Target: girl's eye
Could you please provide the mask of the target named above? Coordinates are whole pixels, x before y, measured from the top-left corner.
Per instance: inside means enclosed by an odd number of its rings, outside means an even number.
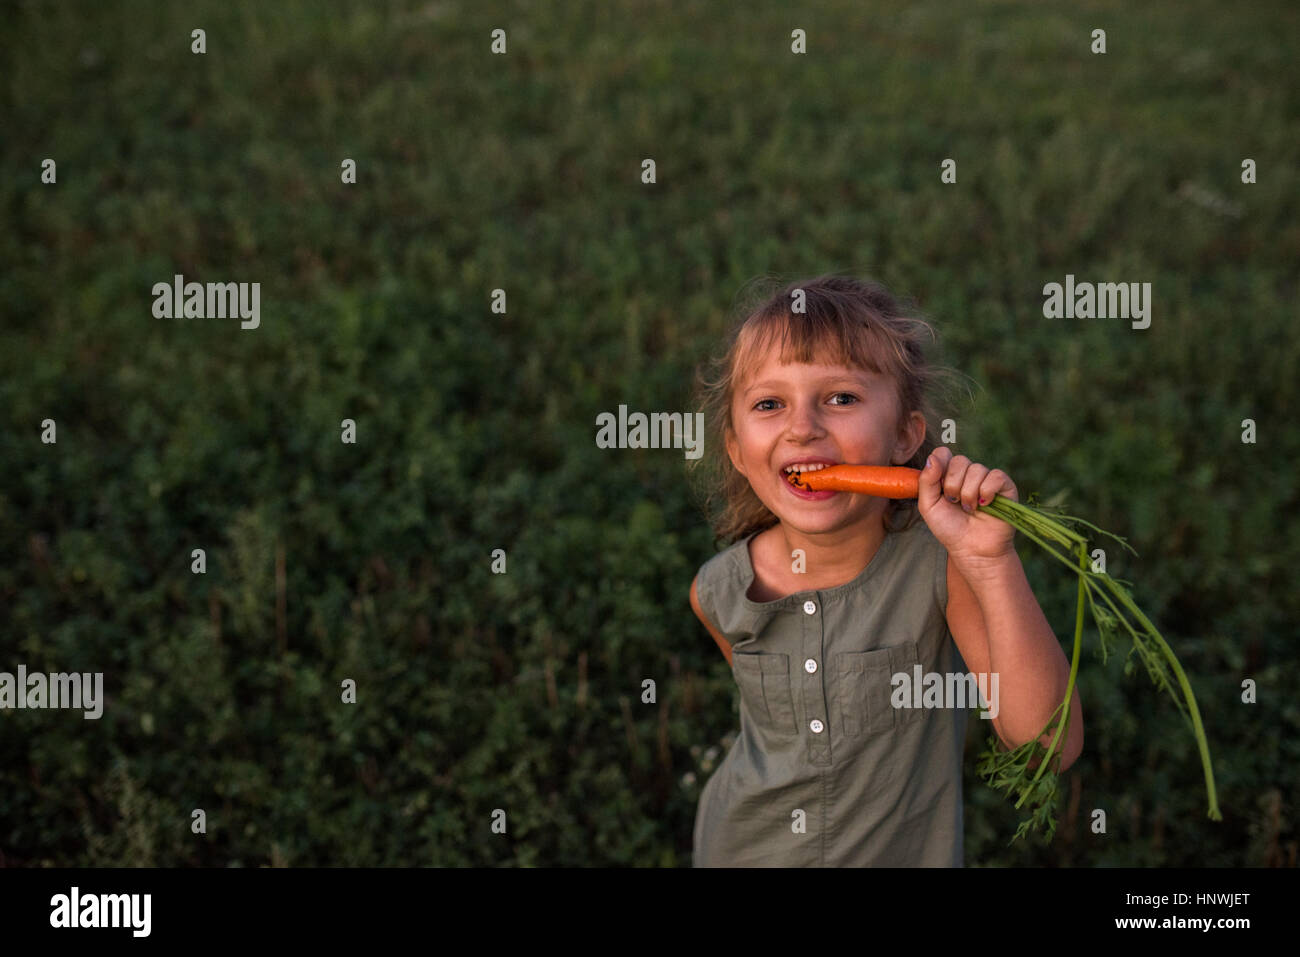
[[[834,395],[831,399],[844,399],[848,401],[836,403],[834,404],[852,404],[857,402],[859,398],[851,393],[842,392]]]
[[[765,403],[774,403],[778,400],[772,399],[759,400],[754,406],[755,410],[762,411],[768,411],[772,409],[763,407]]]

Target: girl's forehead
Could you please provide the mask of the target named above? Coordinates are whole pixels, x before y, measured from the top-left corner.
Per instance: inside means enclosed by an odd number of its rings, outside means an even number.
[[[868,382],[892,372],[893,364],[887,355],[879,355],[877,350],[888,349],[888,345],[863,329],[858,335],[848,331],[792,324],[787,317],[770,316],[741,332],[733,353],[732,394],[734,399],[762,384],[801,384],[837,376]]]

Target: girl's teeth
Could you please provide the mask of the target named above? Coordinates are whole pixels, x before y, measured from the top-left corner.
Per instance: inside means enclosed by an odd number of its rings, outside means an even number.
[[[823,462],[816,464],[799,464],[790,466],[785,469],[787,473],[799,471],[809,471],[818,470],[827,467]]]

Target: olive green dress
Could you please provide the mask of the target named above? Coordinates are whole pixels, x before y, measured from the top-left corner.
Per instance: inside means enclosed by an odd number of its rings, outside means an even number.
[[[740,691],[740,734],[700,795],[694,831],[693,866],[886,867],[963,866],[962,762],[967,713],[965,708],[893,708],[891,675],[922,665],[923,672],[964,673],[966,669],[946,624],[947,552],[918,516],[908,530],[887,533],[876,554],[856,579],[834,588],[803,591],[769,602],[755,602],[745,596],[754,578],[748,537],[716,555],[701,567],[696,586],[701,609],[732,647],[733,673]]]

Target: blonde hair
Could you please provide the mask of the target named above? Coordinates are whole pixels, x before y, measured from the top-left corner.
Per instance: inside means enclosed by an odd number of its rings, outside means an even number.
[[[721,451],[691,462],[691,470],[706,469],[702,496],[717,538],[729,544],[777,524],[778,518],[764,505],[724,451],[726,436],[734,432],[731,414],[733,396],[760,356],[779,343],[781,362],[842,364],[887,376],[895,383],[901,416],[920,410],[926,421],[925,439],[906,464],[920,469],[931,451],[940,444],[936,440],[936,388],[952,371],[928,362],[923,345],[927,337],[937,344],[937,334],[932,326],[877,282],[836,275],[824,275],[814,279],[793,282],[767,294],[762,281],[754,287],[762,300],[751,308],[740,307],[741,319],[730,329],[724,349],[696,374],[696,405],[706,416],[706,446]],[[902,531],[911,526],[918,516],[916,500],[891,500],[885,514],[886,531]],[[805,312],[791,312],[794,291],[803,290]]]

